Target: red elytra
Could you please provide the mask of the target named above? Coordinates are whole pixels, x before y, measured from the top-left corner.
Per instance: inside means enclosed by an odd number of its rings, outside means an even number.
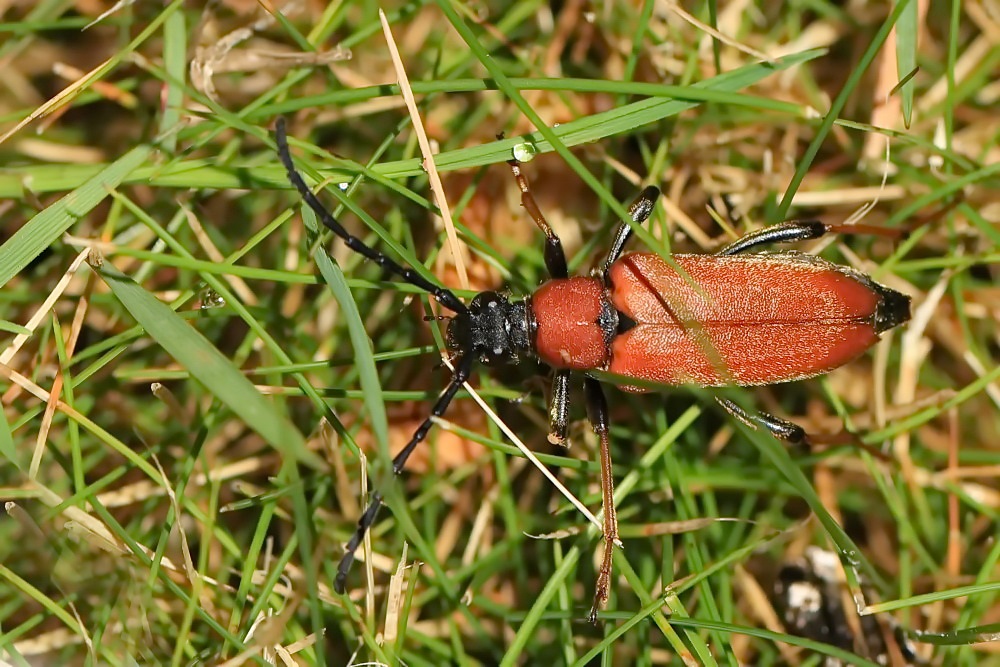
[[[810,255],[787,253],[737,256],[675,255],[671,258],[680,271],[655,253],[627,253],[613,263],[607,275],[608,285],[595,276],[548,280],[529,298],[537,327],[535,342],[537,356],[552,367],[579,370],[601,369],[617,375],[668,385],[694,384],[707,387],[764,385],[807,378],[826,373],[853,360],[878,341],[880,309],[885,310],[885,292],[864,275]],[[613,307],[619,323],[612,335],[602,324],[601,314]],[[622,385],[628,391],[645,391],[643,387]]]
[[[283,119],[276,126],[277,150],[292,184],[323,224],[353,250],[433,296],[441,305],[455,313],[447,328],[447,344],[453,355],[454,374],[432,409],[393,461],[393,472],[400,475],[414,449],[426,438],[435,417],[442,416],[462,385],[470,378],[474,362],[492,365],[515,363],[522,358],[536,358],[553,368],[550,441],[564,442],[569,424],[569,383],[571,372],[583,372],[589,419],[600,442],[604,553],[589,619],[594,620],[609,596],[613,548],[619,537],[613,494],[609,412],[601,383],[587,371],[606,371],[629,378],[669,385],[692,384],[710,387],[771,384],[823,374],[857,357],[878,340],[878,335],[910,319],[909,298],[852,269],[796,252],[742,254],[770,245],[817,238],[838,229],[815,221],[790,221],[747,235],[714,255],[674,255],[669,262],[652,253],[622,253],[633,229],[628,223],[618,227],[606,259],[592,276],[569,278],[562,244],[542,215],[516,160],[509,163],[522,194],[522,205],[546,237],[544,260],[552,278],[527,297],[513,298],[493,291],[479,293],[467,305],[453,293],[352,236],[317,199],[295,168],[288,147]],[[807,442],[802,428],[765,413],[752,415],[722,396],[715,399],[739,420],[791,442]],[[334,588],[343,593],[354,556],[384,501],[376,489],[339,565]],[[659,189],[647,186],[628,210],[633,224],[642,224],[653,212]],[[620,385],[631,392],[644,390],[625,381]]]

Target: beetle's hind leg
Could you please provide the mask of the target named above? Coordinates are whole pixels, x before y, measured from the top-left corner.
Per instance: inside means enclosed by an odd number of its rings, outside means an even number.
[[[732,401],[716,395],[715,400],[732,416],[747,426],[754,429],[762,427],[768,431],[776,438],[797,447],[810,448],[812,443],[805,430],[798,425],[765,412],[749,413]]]
[[[811,437],[801,426],[763,411],[748,412],[732,401],[716,395],[715,400],[732,416],[750,428],[755,429],[762,427],[778,439],[785,442],[802,451],[811,451],[818,445],[824,446],[835,445],[849,445],[863,450],[875,458],[881,460],[890,460],[884,452],[865,443],[849,432]]]
[[[805,221],[789,221],[770,226],[748,234],[740,238],[720,251],[719,255],[729,256],[751,251],[755,251],[770,245],[782,243],[788,243],[819,238],[831,231],[829,227],[820,221],[812,220]]]
[[[589,420],[600,441],[601,477],[602,496],[604,553],[596,584],[594,602],[588,619],[596,624],[598,612],[605,606],[609,596],[613,563],[613,549],[619,541],[617,516],[614,501],[614,484],[610,450],[608,405],[599,381],[589,377],[584,380]]]
[[[743,236],[719,251],[717,255],[730,256],[750,251],[756,251],[770,245],[796,242],[817,239],[828,234],[862,234],[898,237],[904,234],[902,230],[885,228],[874,225],[850,224],[828,224],[815,220],[792,220],[769,226]]]

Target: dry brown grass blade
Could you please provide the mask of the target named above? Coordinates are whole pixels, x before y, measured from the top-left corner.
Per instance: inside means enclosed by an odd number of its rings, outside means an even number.
[[[384,11],[380,9],[379,15],[395,69],[402,96],[404,98],[423,157],[423,165],[428,174],[431,189],[442,216],[449,242],[450,249],[462,289],[469,290],[469,280],[464,258],[445,193],[434,159],[434,155],[420,116],[408,78]]]

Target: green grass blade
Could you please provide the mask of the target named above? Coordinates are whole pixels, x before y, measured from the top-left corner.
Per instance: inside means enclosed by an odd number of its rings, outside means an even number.
[[[851,72],[840,93],[833,102],[814,138],[799,161],[794,175],[777,207],[775,218],[777,222],[786,219],[795,194],[809,170],[843,109],[861,82],[863,77],[888,37],[892,28],[910,0],[901,0],[890,15],[882,24],[857,65]]]
[[[323,468],[316,455],[308,451],[300,433],[233,365],[230,361],[200,333],[154,296],[126,276],[106,263],[98,271],[110,289],[140,325],[184,368],[216,397],[270,444],[285,456]]]
[[[26,472],[28,461],[23,459],[18,453],[14,443],[9,424],[5,413],[0,409],[0,456],[9,463],[13,464],[20,470]]]
[[[917,44],[919,35],[918,16],[918,3],[905,0],[897,0],[908,4],[896,23],[896,57],[897,73],[901,81],[905,77],[909,77],[917,68]],[[910,128],[915,87],[915,83],[911,77],[900,86],[897,92],[901,97],[904,126]]]
[[[355,354],[355,364],[357,368],[367,410],[366,422],[370,424],[381,452],[385,460],[389,459],[388,438],[388,424],[382,390],[373,355],[372,345],[352,294],[343,273],[333,262],[325,251],[320,250],[313,254],[322,276],[329,286],[341,308],[346,321],[352,346]]]
[[[37,215],[19,229],[0,248],[0,287],[5,285],[73,225],[78,220],[89,213],[108,196],[108,191],[117,187],[139,167],[145,163],[152,150],[150,146],[140,146],[133,149],[98,173],[78,188],[66,195]]]
[[[507,161],[515,145],[529,140],[539,152],[553,152],[552,136],[567,148],[631,132],[639,127],[672,117],[708,101],[759,108],[769,108],[777,112],[805,114],[805,107],[765,100],[737,93],[773,74],[820,57],[826,51],[814,49],[783,57],[770,64],[749,65],[697,83],[690,87],[662,86],[647,89],[650,96],[659,88],[660,95],[580,118],[541,132],[435,154],[435,165],[442,172],[467,169]],[[124,181],[131,183],[149,181],[157,185],[172,187],[244,188],[249,180],[272,186],[289,187],[281,165],[260,166],[251,170],[219,166],[215,161],[190,159],[163,166],[150,166],[137,169]],[[0,196],[17,196],[21,189],[20,180],[26,173],[37,183],[36,192],[64,190],[93,175],[95,165],[39,165],[23,169],[19,174],[0,174]],[[386,178],[400,179],[423,175],[420,158],[382,162],[371,169],[374,173]],[[337,170],[321,172],[333,183],[348,182],[354,174]],[[530,80],[521,79],[525,90],[531,90]]]

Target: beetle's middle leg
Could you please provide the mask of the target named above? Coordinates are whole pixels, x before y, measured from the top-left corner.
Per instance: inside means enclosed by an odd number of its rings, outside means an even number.
[[[550,433],[547,438],[551,444],[567,446],[567,438],[570,402],[569,397],[570,370],[561,369],[555,371],[553,377],[549,410]]]
[[[633,224],[643,224],[652,214],[661,190],[654,186],[646,186],[630,205],[628,211]],[[633,233],[633,226],[623,221],[616,230],[614,237],[607,256],[600,266],[600,273],[606,279],[611,266],[621,255],[627,242]]]
[[[588,618],[596,624],[598,612],[605,606],[609,596],[613,563],[613,550],[619,540],[617,515],[614,500],[614,486],[609,437],[609,423],[608,406],[601,384],[596,379],[587,377],[585,381],[585,391],[589,418],[593,428],[600,441],[601,477],[603,518],[604,555],[597,579],[593,606]]]

